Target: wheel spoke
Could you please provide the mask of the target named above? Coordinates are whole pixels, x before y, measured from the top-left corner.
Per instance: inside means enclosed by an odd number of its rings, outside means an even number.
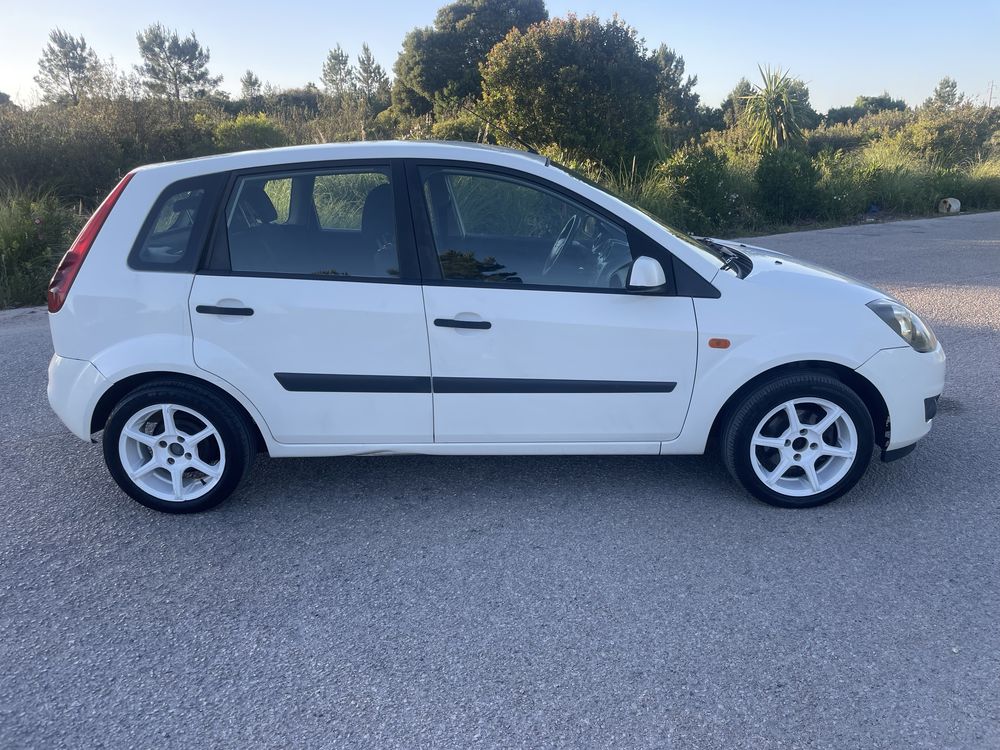
[[[151,458],[146,463],[139,467],[134,469],[128,469],[129,476],[134,480],[147,474],[153,470],[160,467],[159,463],[155,458]]]
[[[193,459],[190,463],[190,467],[204,474],[209,477],[214,478],[221,474],[220,467],[216,465],[210,465],[199,459]]]
[[[174,466],[169,469],[171,476],[172,484],[172,488],[175,500],[183,500],[183,470],[177,466]]]
[[[162,407],[162,412],[164,427],[164,434],[171,435],[177,435],[177,430],[174,418],[174,406],[166,405]]]
[[[819,492],[820,488],[820,484],[816,468],[814,462],[806,462],[802,464],[805,475],[813,492]]]
[[[785,411],[789,424],[789,431],[797,433],[801,427],[796,408],[794,403],[789,402],[785,406]]]
[[[823,442],[819,451],[820,455],[824,455],[834,457],[852,458],[856,452],[850,449],[837,446],[832,446]]]
[[[126,436],[130,439],[152,448],[156,443],[159,437],[152,435],[150,435],[135,428],[129,427],[124,430]]]
[[[190,447],[196,446],[202,441],[209,437],[214,436],[217,434],[214,428],[210,426],[206,426],[204,429],[192,435],[188,435],[185,433],[179,433],[185,437],[186,444]]]
[[[757,434],[753,439],[753,444],[756,446],[780,449],[785,446],[785,439],[778,437],[769,437]]]
[[[773,471],[768,474],[766,481],[767,484],[773,486],[782,478],[785,473],[792,465],[792,461],[785,456],[782,456],[778,464]]]
[[[838,420],[844,413],[842,409],[838,407],[827,408],[827,412],[824,417],[814,428],[817,432],[821,434],[824,432]]]

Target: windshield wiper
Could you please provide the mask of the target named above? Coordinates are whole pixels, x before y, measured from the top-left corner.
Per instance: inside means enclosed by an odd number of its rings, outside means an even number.
[[[752,261],[745,255],[709,237],[702,236],[695,238],[710,246],[721,256],[723,262],[720,271],[736,270],[737,274],[739,278],[745,278],[752,269]]]

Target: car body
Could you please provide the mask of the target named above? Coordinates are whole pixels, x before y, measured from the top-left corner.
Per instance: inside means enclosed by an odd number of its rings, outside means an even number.
[[[127,447],[125,437],[106,434],[115,412],[131,394],[166,384],[193,389],[227,412],[223,420],[272,457],[395,454],[700,454],[715,439],[737,441],[736,411],[765,387],[804,375],[824,382],[800,387],[804,396],[843,406],[826,388],[849,390],[865,410],[836,423],[831,446],[845,445],[856,431],[852,459],[822,455],[812,472],[840,461],[844,479],[813,493],[814,477],[786,471],[779,488],[753,487],[753,476],[767,476],[769,447],[743,446],[759,457],[740,469],[740,454],[726,462],[755,495],[775,504],[801,506],[831,500],[857,481],[875,446],[888,458],[903,454],[928,432],[944,380],[945,356],[928,328],[895,300],[859,282],[784,255],[736,243],[687,237],[539,155],[495,147],[427,142],[362,142],[254,151],[137,168],[113,191],[63,261],[50,290],[50,321],[55,353],[48,371],[52,409],[83,440],[105,430],[105,454],[119,483],[137,499],[164,510],[199,510],[219,500],[237,485],[170,499],[175,442]],[[810,409],[818,421],[830,407],[814,405],[787,410],[788,424],[756,431],[788,433]],[[128,455],[138,467],[152,466],[146,490],[128,478]],[[145,428],[147,436],[167,429],[165,410]],[[192,407],[191,430],[216,422]],[[173,487],[187,487],[198,471],[188,468]],[[779,445],[780,460],[801,461]]]

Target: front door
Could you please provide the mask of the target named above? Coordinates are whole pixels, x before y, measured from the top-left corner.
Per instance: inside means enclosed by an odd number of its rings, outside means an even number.
[[[433,374],[435,440],[439,442],[538,443],[633,442],[651,452],[680,433],[691,394],[695,369],[696,328],[692,300],[659,293],[632,293],[624,288],[633,253],[628,230],[607,216],[543,185],[504,173],[458,167],[426,165],[415,169],[415,200],[429,225],[442,278],[425,282],[424,294]]]

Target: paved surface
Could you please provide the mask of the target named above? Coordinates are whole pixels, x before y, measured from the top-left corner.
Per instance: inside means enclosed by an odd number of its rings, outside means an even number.
[[[1000,598],[998,592],[1000,365],[1000,213],[784,235],[755,242],[814,259],[893,291],[927,315],[947,348],[950,367],[947,395],[934,430],[914,455],[889,467],[877,464],[850,497],[814,511],[781,511],[749,500],[711,458],[377,458],[259,461],[248,486],[217,512],[174,518],[145,510],[118,491],[102,467],[99,448],[73,439],[49,412],[44,396],[45,368],[51,351],[43,312],[18,310],[0,317],[0,747],[666,747],[982,748],[1000,746]]]

